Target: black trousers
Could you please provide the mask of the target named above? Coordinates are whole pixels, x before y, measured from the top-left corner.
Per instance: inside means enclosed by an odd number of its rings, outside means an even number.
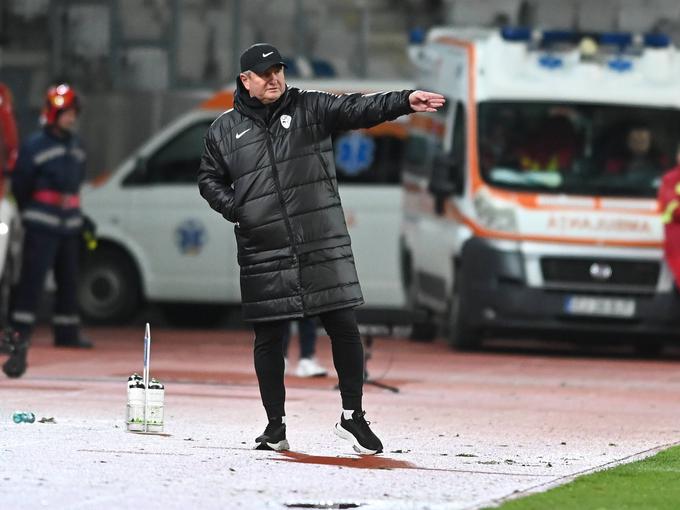
[[[71,343],[79,338],[80,324],[77,303],[77,281],[80,246],[80,232],[66,235],[44,229],[27,227],[25,233],[20,280],[13,294],[10,321],[13,328],[24,337],[30,337],[35,323],[37,307],[44,290],[46,277],[49,269],[53,269],[56,286],[53,319],[54,340],[56,344]]]
[[[331,340],[333,360],[338,376],[343,409],[362,410],[363,367],[364,360],[363,348],[354,310],[349,308],[322,313],[318,316]],[[253,323],[255,335],[254,356],[255,365],[262,401],[269,418],[285,416],[285,398],[283,340],[289,324],[288,320]]]

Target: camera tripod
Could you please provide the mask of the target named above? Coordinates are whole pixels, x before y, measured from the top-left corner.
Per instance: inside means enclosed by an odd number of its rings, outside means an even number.
[[[381,388],[395,393],[399,393],[399,387],[388,385],[379,381],[371,379],[367,370],[368,360],[372,357],[373,335],[370,331],[361,335],[364,348],[364,355],[363,374],[364,384],[366,384]]]
[[[9,357],[2,366],[3,371],[9,378],[17,378],[22,376],[26,370],[27,366],[26,360],[29,344],[28,339],[22,339],[18,333],[9,328],[5,328],[2,332],[0,338],[0,354],[7,354]]]

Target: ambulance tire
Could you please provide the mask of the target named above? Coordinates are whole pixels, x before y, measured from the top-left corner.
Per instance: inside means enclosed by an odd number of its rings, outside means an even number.
[[[130,321],[139,310],[141,299],[141,293],[138,273],[134,264],[130,258],[123,250],[109,246],[102,246],[87,256],[83,262],[79,277],[77,296],[81,317],[85,322],[93,324],[120,324]]]
[[[461,351],[475,351],[480,349],[483,337],[482,331],[469,325],[465,319],[466,313],[460,293],[455,289],[450,300],[447,329],[447,339],[449,346],[453,349]]]

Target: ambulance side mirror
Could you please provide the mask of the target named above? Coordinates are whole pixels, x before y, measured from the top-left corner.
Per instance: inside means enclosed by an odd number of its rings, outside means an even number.
[[[444,203],[448,197],[461,191],[462,185],[458,178],[460,171],[459,165],[450,154],[440,153],[434,157],[432,168],[432,172],[428,188],[429,192],[433,194],[435,198],[435,212],[439,215],[443,214],[444,210]]]

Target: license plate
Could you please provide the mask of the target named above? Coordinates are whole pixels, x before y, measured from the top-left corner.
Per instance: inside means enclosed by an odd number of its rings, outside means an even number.
[[[570,296],[565,303],[565,311],[570,314],[575,315],[601,316],[604,317],[633,317],[636,309],[636,302],[632,299],[627,299],[605,298],[582,296]]]

